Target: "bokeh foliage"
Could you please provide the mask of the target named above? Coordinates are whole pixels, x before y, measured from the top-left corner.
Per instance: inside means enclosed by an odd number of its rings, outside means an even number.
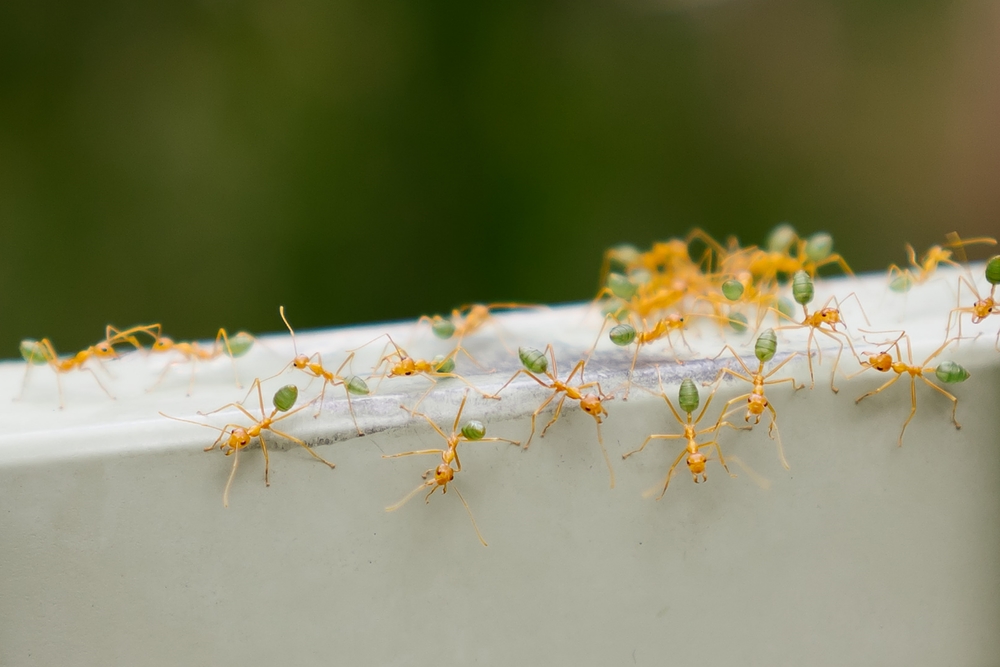
[[[15,357],[20,338],[48,336],[64,352],[96,342],[106,325],[160,321],[174,338],[210,338],[219,326],[258,332],[280,330],[279,303],[299,328],[417,317],[473,301],[560,302],[593,295],[602,249],[625,240],[642,245],[698,227],[758,243],[770,227],[787,219],[805,232],[826,229],[855,268],[874,269],[902,260],[905,240],[922,250],[954,229],[966,235],[998,233],[1000,11],[996,2],[607,1],[476,3],[445,1],[381,3],[364,0],[300,3],[202,1],[155,4],[106,1],[10,3],[0,8],[0,356]]]

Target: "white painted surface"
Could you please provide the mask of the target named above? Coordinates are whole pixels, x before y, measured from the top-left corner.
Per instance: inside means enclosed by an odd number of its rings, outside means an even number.
[[[84,373],[66,378],[67,409],[59,411],[50,369],[36,367],[24,402],[0,402],[0,665],[499,664],[981,665],[994,663],[999,650],[1000,604],[1000,355],[992,347],[998,323],[986,321],[986,335],[941,355],[967,365],[973,376],[958,387],[960,432],[949,421],[950,403],[926,387],[917,387],[919,409],[901,449],[895,440],[909,409],[908,381],[856,406],[853,399],[886,380],[871,370],[831,394],[824,359],[814,391],[770,390],[791,471],[782,469],[763,424],[749,433],[722,432],[724,453],[739,458],[771,483],[763,490],[737,466],[732,480],[711,460],[706,484],[694,485],[682,469],[661,502],[643,498],[642,492],[660,483],[681,445],[656,442],[625,462],[619,458],[653,432],[678,432],[661,399],[634,390],[629,402],[611,401],[603,432],[619,483],[611,491],[591,419],[574,407],[525,453],[503,443],[462,445],[463,470],[456,479],[490,547],[482,548],[455,493],[384,512],[418,483],[434,456],[383,460],[380,454],[441,446],[440,436],[399,409],[427,386],[422,380],[383,380],[377,396],[354,403],[368,436],[356,439],[338,388],[318,420],[307,410],[282,423],[338,465],[331,471],[296,446],[271,449],[271,488],[265,488],[259,448],[242,455],[228,510],[221,502],[232,459],[204,451],[214,432],[161,418],[157,410],[188,419],[239,397],[227,358],[200,368],[193,397],[183,368],[149,394],[163,360],[134,356],[109,365],[116,401],[108,400]],[[901,298],[884,292],[884,276],[862,283],[825,281],[818,285],[817,304],[830,293],[859,289],[875,329],[904,326],[913,334],[918,361],[943,340],[953,281],[935,281]],[[597,322],[574,308],[502,317],[507,343],[576,351],[592,343]],[[527,439],[528,416],[547,394],[529,380],[498,402],[471,397],[463,417],[484,420],[491,435]],[[327,364],[339,364],[339,353],[387,329],[376,327],[299,336],[300,351],[322,350]],[[273,374],[291,357],[288,337],[272,337],[239,361],[242,378]],[[488,389],[498,387],[518,365],[486,336],[468,347],[505,372],[470,380]],[[460,383],[446,382],[422,405],[447,431],[463,391]],[[604,343],[589,374],[611,390],[631,354]],[[709,377],[715,362],[662,363],[672,399],[682,376]],[[0,397],[17,393],[24,365],[0,364]],[[688,341],[706,356],[719,351],[716,329],[707,324]],[[291,372],[267,384],[266,401],[279,385],[295,381],[310,398],[320,387]],[[425,334],[414,338],[410,351],[428,357],[448,347]],[[724,383],[716,402],[745,391],[736,383]],[[662,343],[642,352],[639,364],[662,358]],[[802,344],[798,331],[779,343],[779,354]],[[382,349],[378,343],[354,367],[360,373]],[[807,378],[804,357],[785,367]],[[393,325],[405,345],[413,326]],[[563,375],[576,356],[559,357]]]

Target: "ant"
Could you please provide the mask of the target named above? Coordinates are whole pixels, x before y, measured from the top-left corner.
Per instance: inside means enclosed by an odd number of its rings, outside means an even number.
[[[913,247],[908,242],[905,247],[910,267],[902,268],[894,264],[889,266],[889,288],[896,292],[907,292],[912,286],[921,284],[928,281],[940,264],[945,264],[958,268],[963,266],[952,258],[954,253],[949,248],[960,254],[964,261],[964,246],[978,244],[994,245],[998,242],[994,238],[985,237],[963,240],[954,231],[946,235],[948,242],[942,246],[938,245],[931,246],[918,263]]]
[[[498,326],[492,316],[493,311],[526,308],[537,308],[541,307],[531,304],[509,303],[495,303],[491,304],[468,304],[452,310],[450,317],[443,317],[439,315],[429,316],[421,316],[418,321],[418,325],[428,321],[435,336],[445,340],[455,338],[459,347],[465,337],[480,329],[489,322],[493,322],[494,326]],[[501,343],[508,352],[512,352],[501,338]]]
[[[697,418],[692,420],[692,415],[698,408],[700,400],[698,389],[691,378],[686,378],[682,381],[678,394],[678,405],[686,414],[686,420],[682,419],[664,391],[659,369],[657,365],[657,375],[660,391],[658,395],[663,398],[676,420],[684,428],[684,435],[674,434],[667,435],[655,434],[648,436],[639,448],[622,455],[623,459],[642,451],[652,439],[684,439],[687,444],[671,465],[664,481],[663,488],[656,500],[660,500],[665,494],[676,469],[683,458],[687,456],[686,463],[695,483],[708,480],[705,470],[708,459],[700,450],[714,446],[720,463],[731,477],[736,477],[729,471],[717,439],[699,444],[696,437],[712,432],[717,432],[719,425],[697,430],[697,426],[702,420],[715,395],[716,389],[712,391]],[[736,429],[730,422],[725,421],[721,423]]]
[[[959,302],[961,302],[961,286],[963,282],[977,299],[972,306],[953,308],[948,318],[947,335],[950,335],[953,315],[957,320],[959,329],[958,334],[961,338],[961,317],[963,313],[972,313],[972,324],[979,324],[992,314],[1000,314],[1000,302],[996,297],[996,290],[1000,282],[1000,254],[989,259],[984,271],[987,282],[991,285],[989,296],[982,298],[972,279],[964,276],[959,276]],[[999,330],[994,347],[1000,352],[1000,332]]]
[[[794,352],[764,375],[764,365],[775,356],[777,345],[777,338],[773,329],[768,329],[761,333],[755,344],[755,355],[760,363],[756,371],[751,370],[737,353],[728,345],[713,359],[717,359],[726,349],[731,353],[746,373],[745,375],[725,367],[721,368],[714,382],[719,381],[723,375],[728,374],[751,384],[752,388],[751,392],[730,399],[724,406],[715,428],[721,427],[723,420],[730,414],[729,407],[745,399],[747,404],[745,420],[748,424],[753,417],[754,425],[758,424],[765,409],[770,411],[772,417],[767,434],[775,440],[777,412],[765,395],[765,385],[790,382],[795,390],[803,388],[805,384],[797,386],[794,379],[790,377],[774,380],[768,379],[800,353]],[[776,441],[779,457],[784,468],[790,469],[784,455],[779,432]]]
[[[835,394],[840,390],[834,386],[836,371],[844,349],[844,341],[846,341],[853,355],[857,358],[857,353],[850,338],[847,333],[836,329],[837,324],[845,324],[840,311],[841,303],[831,296],[824,306],[810,314],[807,304],[813,300],[814,288],[812,278],[804,271],[798,271],[793,275],[792,286],[793,299],[802,306],[804,317],[801,323],[775,327],[775,330],[800,329],[805,328],[809,329],[806,346],[806,352],[811,381],[810,390],[815,386],[815,382],[811,354],[811,349],[817,332],[834,340],[839,346],[832,368],[830,382],[831,389]],[[846,299],[854,298],[867,322],[867,317],[856,294],[852,293]],[[816,340],[818,362],[822,364],[822,348]],[[788,317],[775,310],[780,316]],[[832,302],[836,307],[828,306]],[[829,329],[823,328],[825,324]]]
[[[279,312],[282,319],[291,334],[295,356],[292,361],[276,375],[282,374],[289,366],[293,366],[314,378],[323,378],[323,386],[318,401],[320,406],[313,418],[318,418],[322,411],[325,392],[328,385],[334,387],[339,385],[344,387],[350,413],[355,424],[358,436],[365,435],[358,425],[351,400],[351,395],[367,395],[371,392],[364,380],[354,375],[349,380],[341,375],[341,371],[351,362],[355,355],[352,351],[334,373],[324,368],[321,356],[318,352],[311,356],[297,353],[297,346],[294,332],[285,315],[283,306],[279,306]]]
[[[609,471],[611,488],[615,487],[615,478],[611,463],[604,445],[600,427],[603,416],[607,416],[607,411],[601,402],[613,399],[613,396],[605,396],[597,380],[576,385],[569,384],[578,372],[582,376],[587,360],[581,360],[575,365],[565,381],[559,380],[555,356],[550,343],[543,352],[529,348],[519,348],[519,357],[523,366],[492,396],[499,399],[498,394],[512,382],[520,374],[526,375],[543,387],[553,392],[531,415],[532,430],[523,449],[528,449],[536,429],[536,417],[558,396],[559,400],[552,418],[541,431],[540,437],[544,437],[547,430],[558,420],[564,404],[567,399],[578,401],[581,409],[595,419],[599,444]],[[597,388],[597,394],[590,393],[584,394],[583,391],[593,387]],[[536,374],[545,376],[549,382],[540,379]],[[548,362],[547,353],[551,359],[551,371]]]
[[[486,398],[500,400],[497,396],[489,394],[475,386],[463,377],[453,372],[455,367],[455,357],[460,350],[468,357],[472,359],[468,352],[459,346],[447,355],[438,357],[430,361],[412,358],[387,334],[383,334],[393,346],[395,351],[383,356],[375,367],[376,372],[386,362],[390,362],[388,377],[410,377],[416,375],[420,375],[428,379],[432,384],[416,403],[411,414],[415,414],[416,409],[437,384],[437,378],[456,378]],[[396,361],[392,364],[394,357]]]
[[[622,400],[627,400],[630,392],[634,370],[640,349],[660,339],[665,338],[677,364],[683,365],[683,361],[678,356],[670,335],[674,330],[679,333],[682,341],[689,351],[693,350],[685,339],[683,330],[687,321],[686,317],[674,312],[665,317],[657,320],[651,329],[645,318],[640,318],[642,323],[642,330],[637,330],[633,316],[628,317],[628,323],[617,324],[609,331],[609,338],[616,346],[623,347],[635,343],[634,350],[626,384],[626,390]],[[595,350],[604,332],[604,328],[611,317],[609,314],[605,319],[597,338],[584,359],[588,362]],[[704,317],[715,317],[707,314],[697,314]]]
[[[815,234],[807,239],[800,238],[792,225],[784,224],[776,227],[768,237],[767,250],[752,248],[746,248],[746,268],[757,280],[759,284],[770,285],[777,282],[779,275],[791,275],[801,270],[813,277],[821,267],[831,264],[836,264],[848,275],[854,275],[842,256],[837,253],[832,252],[833,240],[829,234],[822,232]]]
[[[230,337],[224,328],[219,329],[211,348],[204,347],[196,341],[187,342],[183,341],[176,342],[170,338],[162,335],[162,324],[154,324],[134,327],[128,330],[120,331],[108,326],[108,340],[119,342],[125,337],[131,341],[136,333],[146,333],[154,340],[150,352],[163,353],[174,351],[182,355],[183,359],[172,362],[165,366],[157,381],[151,389],[159,385],[173,366],[189,361],[192,366],[188,395],[192,394],[195,377],[195,363],[199,361],[211,361],[224,354],[231,358],[237,387],[242,388],[236,366],[235,358],[246,354],[255,342],[255,338],[244,330]]]
[[[458,427],[468,396],[468,389],[466,389],[454,421],[451,433],[447,434],[426,414],[410,411],[411,415],[423,417],[431,426],[447,443],[446,449],[432,449],[411,451],[388,455],[382,455],[382,459],[397,458],[418,455],[440,454],[442,461],[437,467],[426,470],[421,477],[426,480],[397,503],[386,508],[386,511],[395,511],[403,506],[423,489],[430,488],[425,497],[425,503],[429,503],[430,496],[440,488],[443,494],[447,494],[448,486],[454,479],[455,473],[460,472],[462,468],[457,449],[461,442],[507,442],[516,446],[521,445],[518,441],[497,437],[485,437],[486,429],[482,422],[470,419],[459,431]],[[468,513],[478,537],[483,546],[488,546],[479,529],[469,506],[456,486],[455,491]],[[401,405],[402,410],[408,409]]]
[[[274,424],[295,414],[311,405],[312,401],[292,410],[298,396],[298,388],[294,385],[287,385],[279,389],[273,396],[274,408],[269,415],[265,411],[260,379],[255,379],[247,396],[256,388],[260,405],[261,419],[257,419],[240,403],[230,403],[208,413],[198,413],[204,415],[211,415],[231,407],[237,409],[253,422],[253,426],[245,427],[231,422],[222,428],[195,421],[170,416],[160,412],[159,414],[170,419],[218,430],[220,435],[205,451],[211,451],[217,446],[227,456],[234,455],[233,465],[225,487],[223,498],[224,506],[228,507],[229,492],[237,469],[239,451],[248,447],[254,437],[259,439],[265,462],[265,484],[269,487],[269,457],[263,431],[268,430],[301,446],[312,456],[332,469],[336,466],[322,457],[303,441],[289,434],[275,428]],[[276,418],[278,412],[285,413]]]
[[[904,423],[898,441],[898,446],[902,447],[905,430],[915,414],[917,408],[916,399],[916,379],[919,378],[930,387],[953,401],[952,420],[957,430],[961,428],[956,418],[958,398],[953,395],[927,378],[925,374],[934,373],[938,380],[944,383],[953,384],[965,381],[971,375],[966,369],[958,364],[950,361],[944,361],[935,368],[926,365],[958,338],[948,339],[919,365],[914,365],[910,337],[903,331],[899,337],[890,343],[888,350],[877,353],[865,353],[869,358],[861,362],[864,368],[848,377],[853,377],[871,368],[883,373],[895,372],[895,376],[876,389],[870,391],[856,399],[856,404],[869,397],[881,392],[899,380],[905,373],[910,376],[911,411]],[[907,362],[903,362],[899,342],[904,337],[906,341],[907,353]],[[894,347],[896,354],[895,361],[890,352]]]
[[[16,400],[23,399],[32,365],[48,364],[56,374],[60,408],[64,410],[65,404],[61,381],[61,375],[75,370],[82,370],[91,373],[97,383],[110,399],[115,398],[100,380],[95,371],[85,365],[91,358],[100,362],[106,359],[115,359],[119,358],[112,344],[106,340],[101,341],[78,352],[74,355],[62,358],[58,356],[51,342],[47,337],[39,341],[31,339],[22,340],[19,347],[20,353],[27,364],[20,394]]]

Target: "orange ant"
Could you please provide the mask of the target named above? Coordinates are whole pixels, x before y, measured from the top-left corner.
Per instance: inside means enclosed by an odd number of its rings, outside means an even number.
[[[869,358],[861,362],[864,368],[848,377],[853,377],[871,368],[883,373],[895,372],[895,376],[879,387],[857,398],[856,403],[881,392],[896,382],[905,374],[910,375],[911,412],[904,422],[898,441],[898,446],[902,446],[905,431],[916,412],[916,379],[919,378],[930,387],[953,401],[952,420],[957,430],[961,428],[956,418],[958,398],[925,377],[925,373],[934,373],[939,381],[951,384],[963,382],[971,376],[967,370],[954,362],[944,361],[935,368],[926,365],[958,338],[948,339],[919,365],[913,365],[911,342],[909,336],[902,332],[898,338],[890,343],[890,348],[883,352],[873,353],[866,353]],[[899,342],[902,338],[906,338],[907,362],[903,362]],[[890,353],[891,348],[895,348],[896,360]]]
[[[189,361],[192,365],[188,395],[192,394],[195,376],[195,363],[201,361],[211,361],[224,354],[231,358],[237,387],[242,388],[238,374],[235,359],[249,351],[255,341],[254,336],[242,330],[230,338],[224,328],[219,329],[211,348],[205,348],[196,341],[186,342],[176,342],[170,338],[162,335],[162,324],[137,326],[125,331],[117,331],[112,327],[108,327],[109,339],[121,341],[123,337],[138,333],[145,333],[154,339],[150,352],[163,353],[174,351],[182,355],[183,359],[171,362],[164,368],[153,388],[159,385],[173,366]]]
[[[614,488],[615,482],[614,474],[609,457],[603,443],[600,426],[602,422],[602,416],[609,414],[601,402],[611,400],[614,396],[605,396],[598,381],[594,381],[575,385],[569,384],[578,372],[582,375],[587,360],[580,360],[573,368],[566,380],[559,380],[556,362],[553,349],[550,343],[542,353],[533,349],[523,348],[519,349],[519,357],[524,367],[518,370],[492,397],[498,398],[499,393],[510,384],[520,374],[526,375],[545,388],[553,392],[532,414],[531,420],[532,426],[531,433],[524,447],[527,451],[535,432],[537,416],[558,396],[559,400],[552,418],[541,431],[540,437],[544,437],[547,430],[558,420],[564,404],[567,399],[578,401],[581,409],[596,420],[598,441],[610,474],[610,487]],[[582,392],[592,387],[597,387],[597,394]],[[546,376],[550,382],[543,381],[535,373]],[[546,355],[551,359],[551,370]]]
[[[799,354],[794,353],[764,374],[764,365],[773,358],[777,347],[777,338],[773,329],[768,329],[761,333],[755,344],[755,355],[760,362],[757,371],[751,370],[728,344],[723,349],[731,353],[747,374],[742,374],[725,367],[721,368],[715,380],[720,380],[725,373],[752,384],[751,392],[732,398],[725,404],[715,428],[721,427],[724,419],[730,414],[729,407],[743,400],[747,402],[745,420],[748,424],[753,417],[754,425],[758,424],[765,409],[770,411],[772,417],[767,434],[775,440],[777,412],[765,395],[765,385],[770,385],[790,382],[795,390],[801,389],[805,385],[797,386],[794,379],[790,377],[774,380],[768,379]],[[784,455],[779,432],[776,441],[779,457],[783,466],[790,469]]]
[[[626,384],[626,390],[622,400],[627,400],[631,389],[633,372],[635,367],[640,349],[644,346],[652,343],[660,339],[665,338],[677,364],[683,365],[683,361],[678,356],[670,335],[674,331],[678,332],[684,345],[691,351],[691,347],[686,340],[683,330],[687,320],[684,316],[677,313],[672,313],[655,322],[651,329],[645,318],[641,318],[642,326],[641,331],[635,325],[635,318],[629,316],[628,323],[618,324],[612,328],[609,334],[609,339],[616,345],[623,348],[635,342],[635,346]],[[593,345],[585,357],[585,361],[589,361],[599,343],[605,327],[611,316],[609,315],[605,320]],[[710,315],[698,314],[705,317],[715,317]]]
[[[269,487],[269,457],[263,431],[268,430],[301,446],[312,456],[332,469],[336,466],[322,457],[303,441],[289,434],[274,428],[274,424],[293,415],[310,406],[312,401],[308,402],[297,408],[291,409],[298,397],[298,388],[294,385],[287,385],[278,390],[273,397],[274,410],[268,415],[265,410],[260,379],[255,379],[247,396],[256,388],[260,405],[261,419],[258,419],[240,403],[230,403],[208,413],[198,413],[204,415],[210,415],[229,408],[236,408],[253,422],[253,426],[245,427],[235,423],[230,423],[221,428],[195,421],[170,416],[160,412],[161,415],[170,419],[218,430],[220,435],[205,451],[211,451],[217,446],[226,456],[233,455],[233,465],[225,487],[223,499],[225,507],[228,507],[229,492],[234,479],[238,463],[238,453],[249,446],[253,438],[259,439],[265,462],[265,484]],[[276,418],[278,412],[285,413]]]
[[[677,466],[687,456],[686,463],[695,483],[708,480],[705,470],[708,459],[700,450],[714,446],[720,463],[731,477],[736,477],[729,470],[717,439],[699,444],[696,437],[712,432],[717,432],[720,424],[697,431],[697,426],[702,420],[715,395],[716,389],[712,391],[697,418],[692,420],[692,413],[697,410],[700,399],[697,387],[690,378],[684,378],[678,393],[679,406],[686,414],[686,420],[682,419],[664,390],[658,365],[656,369],[660,391],[658,395],[663,398],[676,420],[684,428],[684,434],[673,434],[667,435],[655,434],[648,436],[639,448],[622,455],[623,459],[642,451],[652,439],[686,439],[686,446],[670,466],[661,491],[656,499],[660,500],[665,494]],[[724,420],[723,424],[736,429],[730,422]]]
[[[86,371],[92,374],[97,383],[110,399],[115,398],[100,380],[95,371],[85,365],[91,358],[100,362],[106,359],[115,359],[119,358],[112,344],[107,339],[78,352],[72,356],[60,358],[57,354],[51,342],[47,337],[39,341],[28,339],[22,340],[20,344],[20,352],[27,364],[21,390],[17,400],[23,399],[32,365],[48,364],[56,374],[60,408],[64,410],[65,404],[60,375],[76,370]]]
[[[430,361],[412,358],[387,334],[383,334],[393,346],[395,351],[383,356],[375,367],[375,373],[385,363],[389,362],[388,377],[410,377],[418,374],[429,380],[432,384],[416,403],[412,409],[415,410],[437,384],[437,378],[456,378],[486,398],[500,400],[496,396],[487,393],[475,386],[463,377],[453,372],[455,367],[455,357],[459,351],[463,352],[466,356],[472,359],[471,355],[461,347],[457,347],[449,354]]]
[[[965,313],[972,314],[972,324],[978,324],[982,322],[992,314],[1000,314],[1000,302],[996,297],[996,290],[1000,282],[1000,254],[988,260],[984,273],[987,281],[991,286],[988,297],[981,297],[972,278],[959,275],[959,302],[961,302],[961,287],[963,282],[976,298],[975,302],[972,306],[953,308],[948,318],[947,335],[950,335],[953,316],[957,319],[959,329],[958,334],[961,338],[961,316]],[[994,347],[1000,352],[1000,332],[999,330]]]
[[[844,349],[844,341],[846,341],[853,355],[858,357],[850,337],[847,333],[836,329],[837,324],[845,324],[840,311],[841,303],[831,296],[824,306],[810,314],[808,304],[813,299],[814,289],[812,279],[805,271],[799,271],[793,276],[792,291],[795,301],[802,306],[804,317],[802,323],[775,327],[774,330],[800,329],[805,328],[809,330],[806,346],[806,352],[811,381],[810,388],[814,388],[815,382],[811,354],[811,350],[816,332],[834,340],[839,346],[831,371],[830,385],[833,392],[838,393],[839,389],[834,386],[836,371]],[[846,299],[854,298],[868,323],[867,317],[856,294],[852,293]],[[818,361],[822,364],[822,349],[817,340],[817,349]],[[786,317],[782,312],[775,310],[782,317]],[[836,307],[828,306],[832,302]],[[825,324],[829,329],[823,328]]]
[[[905,247],[910,266],[904,269],[892,263],[889,268],[889,289],[898,292],[904,292],[909,290],[912,286],[922,284],[928,280],[940,264],[945,264],[958,268],[963,266],[952,258],[954,253],[946,247],[960,253],[964,261],[964,246],[978,244],[994,245],[998,242],[994,238],[985,237],[963,240],[954,231],[946,235],[948,242],[942,246],[938,245],[931,246],[918,263],[913,246],[907,243]]]
[[[468,389],[466,389],[454,421],[451,433],[447,434],[426,414],[410,411],[412,415],[424,418],[431,426],[447,443],[446,449],[430,449],[413,451],[381,456],[385,459],[421,455],[440,454],[442,461],[436,468],[431,468],[424,472],[422,477],[425,481],[418,486],[397,503],[386,508],[386,511],[395,511],[404,505],[423,489],[430,488],[425,497],[425,503],[429,503],[430,496],[440,488],[443,494],[447,494],[448,486],[454,479],[455,473],[460,472],[462,468],[457,449],[460,442],[506,442],[518,446],[520,442],[500,437],[484,437],[487,429],[481,422],[474,420],[470,421],[459,430],[458,425],[468,397]],[[456,486],[455,491],[468,513],[481,544],[488,546],[480,532],[469,506]],[[402,410],[408,409],[401,405]]]
[[[465,337],[480,329],[489,322],[494,321],[494,326],[497,326],[492,316],[493,311],[526,308],[540,308],[532,304],[508,303],[494,303],[492,304],[468,304],[452,310],[450,317],[443,317],[439,315],[429,316],[421,316],[418,321],[418,325],[428,321],[435,336],[445,340],[454,338],[460,348]],[[505,343],[501,339],[501,343],[510,352]]]
[[[775,228],[769,236],[767,250],[747,248],[746,267],[757,280],[758,284],[769,285],[775,283],[780,275],[792,275],[798,271],[804,271],[813,277],[821,267],[831,264],[836,264],[848,275],[854,275],[841,254],[832,252],[833,240],[828,233],[818,233],[807,239],[800,238],[792,226],[785,224]]]
[[[349,380],[341,375],[342,370],[354,359],[354,352],[349,353],[343,363],[333,373],[324,368],[321,356],[318,352],[311,356],[297,353],[297,346],[294,332],[285,315],[283,306],[279,306],[279,312],[282,319],[291,334],[295,358],[276,375],[282,374],[290,365],[315,378],[323,378],[323,386],[318,401],[319,407],[313,418],[318,418],[322,411],[327,386],[335,387],[339,385],[344,387],[350,413],[359,436],[365,435],[358,425],[351,400],[351,394],[368,395],[370,391],[364,380],[354,375]]]

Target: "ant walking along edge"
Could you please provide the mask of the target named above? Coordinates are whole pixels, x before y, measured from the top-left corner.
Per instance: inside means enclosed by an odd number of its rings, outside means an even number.
[[[458,445],[463,442],[507,442],[518,447],[520,442],[500,437],[485,437],[486,428],[482,422],[475,420],[470,420],[459,430],[458,426],[468,397],[468,389],[466,389],[455,418],[450,435],[446,434],[428,415],[412,411],[401,405],[402,409],[422,418],[446,441],[446,449],[435,449],[417,450],[382,456],[383,459],[398,458],[419,455],[441,455],[441,462],[437,467],[426,470],[422,476],[425,481],[398,502],[386,508],[387,512],[395,511],[403,506],[422,490],[429,489],[425,497],[425,503],[429,503],[430,497],[440,488],[443,495],[448,493],[448,484],[453,482],[456,473],[463,469],[458,455]],[[467,511],[478,538],[483,546],[487,546],[468,504],[456,486],[455,491]]]
[[[255,379],[244,401],[256,390],[258,396],[261,415],[259,420],[244,407],[242,403],[230,403],[208,413],[198,413],[205,416],[217,413],[228,408],[235,408],[253,422],[249,427],[234,422],[221,427],[159,413],[163,416],[173,420],[197,425],[219,431],[219,437],[203,451],[210,451],[217,447],[227,456],[233,455],[234,459],[231,471],[224,490],[223,505],[228,508],[229,493],[236,473],[239,451],[248,447],[254,438],[259,439],[265,462],[265,485],[269,487],[269,456],[263,432],[267,430],[276,435],[296,443],[302,447],[313,457],[332,469],[336,466],[318,454],[304,441],[274,427],[276,423],[288,418],[310,406],[312,400],[297,408],[292,409],[298,397],[298,388],[294,385],[287,385],[281,388],[274,394],[273,401],[274,408],[269,415],[265,409],[260,379]],[[282,416],[276,416],[281,411]]]
[[[343,370],[353,360],[355,353],[351,352],[337,369],[333,373],[324,367],[321,355],[318,351],[311,356],[298,353],[295,334],[284,313],[284,306],[279,306],[279,313],[291,335],[295,355],[292,361],[274,376],[280,375],[290,367],[294,367],[312,377],[323,379],[323,385],[318,400],[319,406],[313,418],[318,418],[322,412],[327,385],[332,387],[343,386],[344,388],[349,410],[359,437],[366,434],[359,428],[352,401],[352,395],[365,396],[370,394],[369,387],[363,379],[357,376],[346,377],[341,374]]]
[[[543,387],[553,392],[531,415],[532,430],[523,449],[527,450],[536,431],[536,418],[556,397],[560,397],[553,416],[542,430],[540,437],[544,437],[546,432],[559,418],[566,399],[578,401],[581,409],[592,417],[596,422],[598,441],[609,472],[611,489],[615,487],[615,476],[601,434],[602,417],[608,414],[603,402],[614,398],[603,394],[599,382],[593,381],[575,385],[571,384],[573,377],[580,373],[581,377],[587,360],[580,360],[573,368],[565,380],[559,380],[554,351],[550,343],[543,352],[529,348],[519,348],[519,357],[523,366],[492,396],[497,397],[518,375],[525,374]],[[584,390],[597,387],[597,394],[589,393],[583,394]],[[540,379],[537,375],[545,376],[549,382]],[[551,369],[548,362],[547,353],[551,359]]]

